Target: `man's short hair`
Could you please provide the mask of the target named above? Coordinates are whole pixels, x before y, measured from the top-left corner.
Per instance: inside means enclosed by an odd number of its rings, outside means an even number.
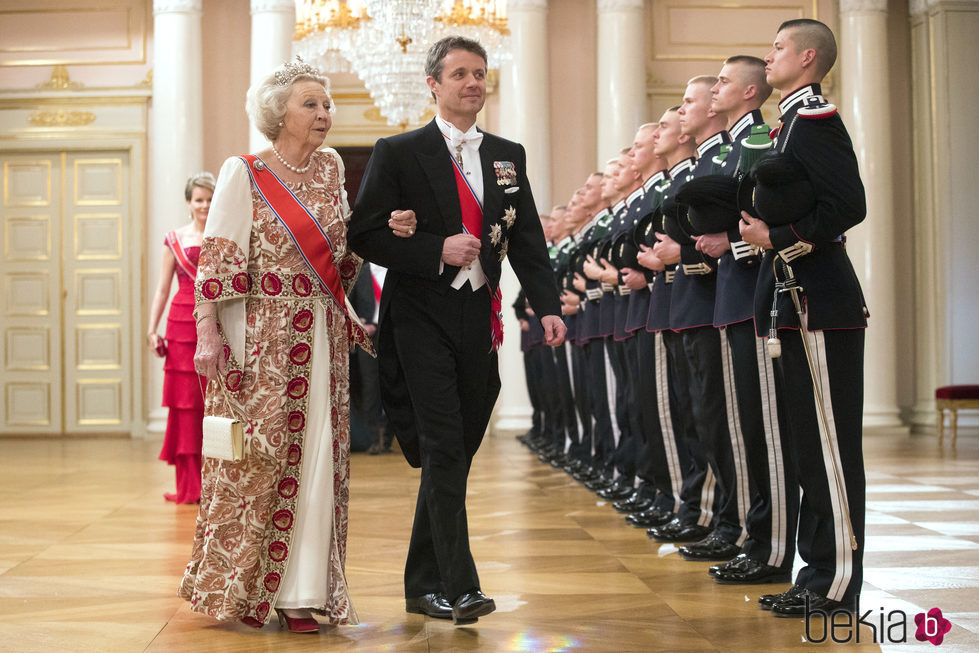
[[[428,50],[425,63],[425,74],[440,82],[445,58],[452,50],[466,50],[481,57],[486,64],[487,56],[486,51],[478,41],[460,36],[449,36],[441,39],[432,45]]]
[[[837,45],[835,37],[829,27],[818,20],[803,18],[783,22],[778,28],[778,32],[791,29],[792,33],[791,39],[799,50],[812,49],[816,52],[816,64],[818,73],[821,79],[832,69],[837,57]]]
[[[707,75],[699,75],[690,79],[687,83],[688,86],[694,84],[701,84],[705,85],[709,88],[716,84],[718,80],[715,76]]]
[[[741,65],[745,72],[744,81],[749,85],[754,85],[757,90],[757,94],[760,104],[763,104],[771,95],[773,91],[772,87],[767,82],[765,70],[766,65],[763,59],[749,55],[736,55],[726,58],[724,65],[733,64]]]
[[[681,105],[676,105],[669,107],[666,111],[667,113],[672,112],[678,112],[681,107],[679,106]]]

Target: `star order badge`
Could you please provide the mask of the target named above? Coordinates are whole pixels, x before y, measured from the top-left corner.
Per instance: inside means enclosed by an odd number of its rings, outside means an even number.
[[[511,204],[505,211],[502,220],[506,223],[508,230],[512,228],[516,218],[516,213],[515,209]]]
[[[500,250],[499,261],[502,263],[505,258],[507,254],[508,248],[508,240],[504,238],[502,246]]]
[[[502,186],[512,186],[516,181],[516,170],[513,162],[509,161],[494,161],[493,165],[497,178],[497,185]]]
[[[490,228],[489,233],[491,242],[493,246],[498,245],[502,236],[502,227],[498,224],[493,224]]]

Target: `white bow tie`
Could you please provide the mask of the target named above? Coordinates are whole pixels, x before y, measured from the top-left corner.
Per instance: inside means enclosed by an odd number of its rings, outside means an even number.
[[[465,133],[452,126],[450,130],[449,140],[453,148],[456,149],[460,147],[464,144],[472,144],[478,150],[481,142],[483,138],[483,134],[476,129],[475,126]]]

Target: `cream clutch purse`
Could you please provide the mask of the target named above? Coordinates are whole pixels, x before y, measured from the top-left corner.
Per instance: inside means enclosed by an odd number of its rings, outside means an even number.
[[[236,419],[216,416],[204,416],[203,421],[203,431],[202,456],[230,461],[241,461],[244,454],[244,437],[242,421]],[[231,406],[223,380],[219,379],[220,386],[229,412],[233,412]]]

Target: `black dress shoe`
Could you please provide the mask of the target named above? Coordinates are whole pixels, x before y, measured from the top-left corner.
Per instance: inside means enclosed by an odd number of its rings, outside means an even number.
[[[701,541],[694,544],[680,547],[679,552],[686,560],[697,561],[712,561],[719,560],[723,561],[728,560],[736,556],[741,552],[741,548],[735,544],[730,543],[725,541],[716,535],[712,534]]]
[[[790,589],[785,592],[776,594],[766,594],[759,597],[758,602],[761,608],[765,610],[771,610],[774,603],[780,602],[797,595],[805,591],[805,588],[799,585],[793,585]]]
[[[725,569],[720,569],[714,576],[717,582],[723,584],[753,584],[786,583],[791,581],[791,569],[787,570],[779,567],[772,566],[746,557],[747,561],[743,564]]]
[[[835,611],[854,612],[853,607],[845,603],[827,598],[809,589],[804,589],[803,591],[782,601],[775,602],[771,609],[774,615],[778,617],[804,617],[808,613],[812,613],[816,611],[822,611],[827,617]]]
[[[479,617],[487,615],[495,611],[495,603],[493,599],[486,597],[479,589],[473,589],[457,598],[453,604],[451,610],[452,616],[456,625],[463,625],[476,622]]]
[[[653,501],[642,494],[641,490],[636,490],[630,496],[625,499],[618,501],[613,504],[613,508],[617,511],[623,513],[631,513],[640,512],[652,506]]]
[[[450,619],[453,617],[452,606],[442,593],[431,593],[415,598],[406,598],[405,602],[406,606],[406,612],[416,614],[424,614],[430,617],[442,619]]]
[[[631,514],[626,517],[627,522],[637,527],[644,528],[654,527],[663,525],[671,521],[674,517],[674,513],[657,508],[650,508],[642,512]]]
[[[578,472],[579,472],[585,468],[585,464],[579,460],[569,458],[569,461],[561,468],[567,473],[573,475]]]
[[[719,564],[713,565],[708,569],[708,574],[714,578],[720,572],[726,572],[733,569],[740,568],[749,562],[748,554],[742,553],[730,560]]]
[[[603,475],[597,470],[591,466],[586,465],[577,472],[572,473],[572,476],[578,481],[584,484],[599,478]]]
[[[614,482],[610,476],[602,475],[584,483],[586,489],[593,491],[601,490],[612,486]]]
[[[632,495],[634,488],[630,482],[624,481],[621,476],[612,486],[596,492],[598,497],[606,500],[613,501],[622,500]]]
[[[550,461],[551,466],[557,469],[563,469],[571,460],[567,453],[561,452]]]
[[[700,540],[707,536],[710,532],[709,528],[695,524],[684,524],[677,518],[673,518],[671,521],[661,526],[649,528],[646,534],[651,538],[661,542],[695,542]]]

